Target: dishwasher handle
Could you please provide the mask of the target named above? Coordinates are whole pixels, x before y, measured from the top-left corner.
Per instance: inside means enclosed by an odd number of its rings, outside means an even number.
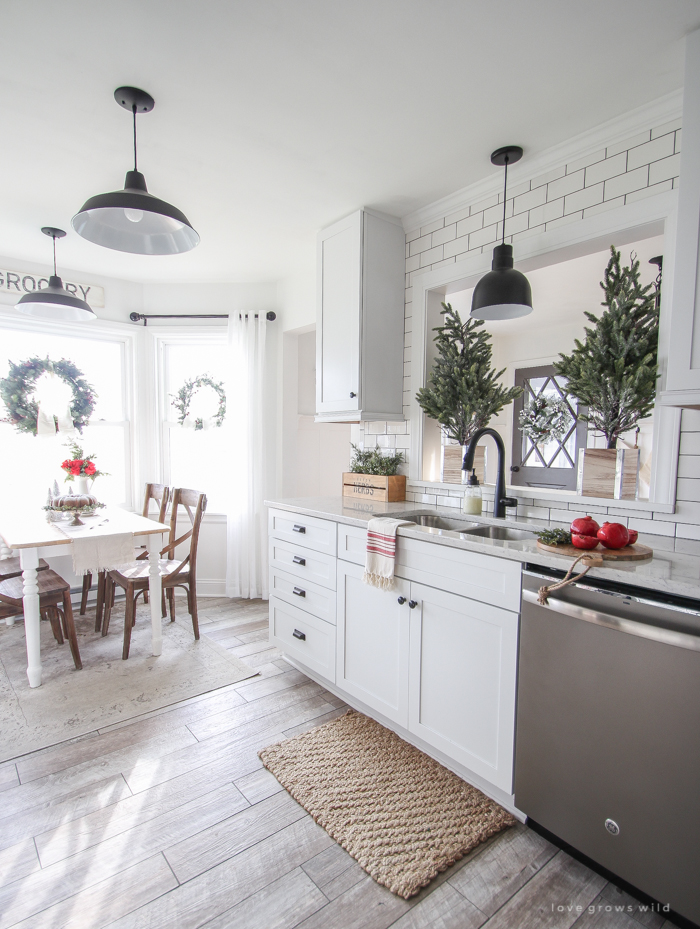
[[[693,635],[620,617],[602,611],[592,610],[548,595],[547,607],[539,603],[538,595],[535,591],[523,589],[522,593],[523,601],[584,621],[592,623],[624,633],[633,635],[676,647],[700,652],[700,637]]]

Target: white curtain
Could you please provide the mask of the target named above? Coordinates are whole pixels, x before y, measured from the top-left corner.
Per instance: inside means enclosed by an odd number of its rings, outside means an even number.
[[[228,597],[268,598],[267,526],[264,499],[265,450],[263,412],[265,373],[265,313],[261,312],[257,319],[254,314],[240,314],[236,312],[229,315],[227,396],[228,452],[221,464],[227,471],[227,556],[226,593]]]

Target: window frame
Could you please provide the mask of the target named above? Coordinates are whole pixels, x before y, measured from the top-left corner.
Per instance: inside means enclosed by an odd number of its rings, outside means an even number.
[[[133,511],[136,465],[134,451],[134,435],[139,423],[139,415],[135,399],[135,372],[137,368],[137,334],[127,326],[98,319],[85,323],[43,319],[39,320],[17,314],[11,307],[0,306],[0,330],[12,330],[32,333],[40,329],[42,334],[94,341],[117,342],[120,346],[122,381],[122,408],[127,418],[122,420],[95,420],[102,425],[122,429],[124,437],[125,508]]]

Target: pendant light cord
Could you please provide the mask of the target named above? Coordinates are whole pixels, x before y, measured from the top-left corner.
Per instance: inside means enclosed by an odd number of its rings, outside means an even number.
[[[136,118],[137,108],[135,102],[132,107],[133,117],[133,128],[134,150],[134,171],[137,172],[138,171],[137,162],[137,143],[136,122]]]
[[[507,182],[508,158],[506,154],[504,162],[505,171],[504,174],[504,198],[503,213],[502,236],[502,244],[504,244],[505,238],[506,207]]]
[[[54,272],[54,276],[57,276],[56,253],[56,235],[52,236],[53,246],[53,256]]]

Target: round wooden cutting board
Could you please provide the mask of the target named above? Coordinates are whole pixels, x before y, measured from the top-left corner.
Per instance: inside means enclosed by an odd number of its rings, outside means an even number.
[[[602,545],[592,550],[579,549],[570,544],[547,545],[538,540],[537,547],[542,551],[576,557],[585,554],[592,556],[599,556],[606,561],[640,561],[649,559],[653,557],[653,548],[642,544],[629,545],[620,549],[606,549]]]

